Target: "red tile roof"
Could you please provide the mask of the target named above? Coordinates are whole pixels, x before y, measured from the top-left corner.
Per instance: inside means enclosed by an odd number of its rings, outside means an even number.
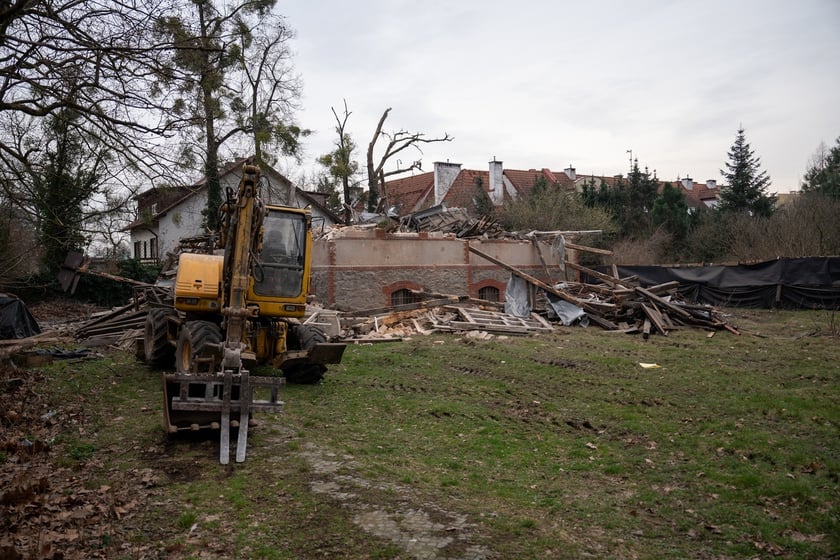
[[[434,181],[434,171],[393,180],[386,183],[386,190],[389,206],[396,206],[398,214],[405,215],[435,206]],[[594,179],[597,187],[602,181],[612,188],[616,185],[620,177],[612,176],[578,175],[574,181],[563,171],[557,172],[546,168],[525,170],[503,169],[503,179],[510,183],[518,196],[527,196],[531,191],[536,180],[542,176],[548,184],[556,184],[570,191],[575,190],[577,183]],[[475,207],[476,181],[480,179],[484,191],[490,195],[490,171],[480,170],[461,169],[442,200],[450,208],[460,207],[472,211]],[[686,189],[681,180],[671,181],[659,181],[659,191],[669,182],[683,192],[688,206],[694,208],[704,206],[715,199],[720,187],[711,189],[704,183],[694,183],[692,190]],[[509,190],[505,187],[504,200],[510,200]]]
[[[434,172],[428,172],[386,182],[384,195],[387,199],[388,206],[397,206],[399,215],[406,215],[434,205]],[[431,201],[424,205],[425,200]]]

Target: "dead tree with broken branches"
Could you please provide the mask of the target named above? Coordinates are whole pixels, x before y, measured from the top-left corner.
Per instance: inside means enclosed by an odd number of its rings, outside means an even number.
[[[409,148],[414,148],[422,154],[421,145],[438,142],[452,141],[453,137],[446,133],[441,137],[427,138],[424,133],[406,131],[402,129],[391,133],[383,131],[383,126],[392,108],[387,108],[383,113],[378,123],[374,134],[367,151],[367,169],[369,190],[368,211],[376,211],[380,192],[387,201],[387,195],[384,191],[385,178],[391,176],[416,169],[421,170],[421,160],[417,160],[404,167],[398,159],[396,169],[388,171],[383,170],[387,163],[398,154]],[[374,162],[374,152],[376,144],[380,137],[384,137],[388,140],[384,151],[376,164]]]

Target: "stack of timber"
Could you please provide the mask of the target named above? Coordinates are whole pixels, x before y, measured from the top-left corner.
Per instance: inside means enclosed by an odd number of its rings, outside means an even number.
[[[136,288],[131,302],[124,306],[118,307],[104,313],[98,314],[78,327],[75,331],[75,338],[79,340],[86,340],[90,344],[108,344],[116,342],[124,338],[126,333],[140,331],[144,329],[146,317],[149,307],[171,305],[171,293],[168,288],[147,285]]]

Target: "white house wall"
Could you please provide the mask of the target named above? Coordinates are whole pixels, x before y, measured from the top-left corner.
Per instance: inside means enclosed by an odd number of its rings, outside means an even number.
[[[174,250],[181,238],[194,236],[202,233],[202,223],[203,219],[202,212],[206,207],[206,189],[190,197],[179,205],[172,208],[158,219],[158,232],[161,251],[160,256],[165,257],[166,253]]]

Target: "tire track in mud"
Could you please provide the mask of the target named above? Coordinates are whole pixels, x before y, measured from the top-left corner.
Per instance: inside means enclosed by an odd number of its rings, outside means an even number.
[[[419,560],[491,560],[495,557],[489,549],[474,542],[474,525],[469,522],[466,515],[448,511],[432,503],[419,503],[418,497],[409,487],[399,484],[369,480],[359,475],[352,456],[344,455],[340,456],[307,442],[299,450],[290,452],[303,457],[312,471],[311,490],[335,500],[352,513],[352,522],[368,533],[389,541],[402,550],[410,557]]]

